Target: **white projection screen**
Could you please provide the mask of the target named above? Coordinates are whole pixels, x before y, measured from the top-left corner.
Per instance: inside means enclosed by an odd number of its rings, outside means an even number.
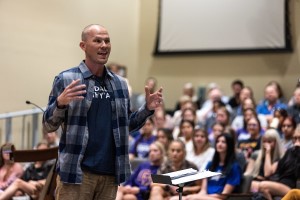
[[[157,42],[154,55],[164,54],[181,53],[204,52],[219,52],[262,51],[292,51],[290,38],[288,12],[288,0],[160,0],[160,6],[157,38]]]

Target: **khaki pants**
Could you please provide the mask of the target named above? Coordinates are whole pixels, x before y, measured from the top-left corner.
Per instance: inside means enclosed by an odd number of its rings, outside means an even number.
[[[100,175],[94,174],[84,171],[83,173],[83,177],[82,184],[70,184],[62,183],[59,176],[57,176],[56,199],[57,200],[101,200],[115,200],[117,191],[117,186],[115,182],[115,177],[113,176]]]

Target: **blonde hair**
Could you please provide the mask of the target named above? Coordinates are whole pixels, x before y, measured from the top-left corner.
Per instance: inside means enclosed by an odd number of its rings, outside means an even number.
[[[154,142],[150,145],[155,145],[159,150],[162,156],[160,161],[161,161],[162,164],[165,160],[166,158],[166,152],[165,148],[161,142],[157,141]]]
[[[271,159],[272,164],[280,159],[284,154],[284,149],[281,142],[280,136],[277,130],[275,129],[268,129],[264,134],[261,139],[261,146],[258,155],[257,159],[256,159],[253,171],[253,177],[254,177],[258,176],[261,164],[263,163],[263,159],[265,158],[265,151],[263,145],[263,140],[264,138],[268,139],[275,140],[275,146],[273,150],[272,148]]]

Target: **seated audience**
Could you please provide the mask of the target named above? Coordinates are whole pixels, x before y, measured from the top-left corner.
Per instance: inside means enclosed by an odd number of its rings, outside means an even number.
[[[1,193],[6,190],[8,186],[12,184],[16,179],[21,177],[23,175],[24,171],[22,166],[20,163],[14,162],[10,160],[10,155],[11,151],[5,149],[8,147],[10,147],[13,145],[10,143],[6,143],[2,145],[0,151],[1,155],[0,160],[0,193]]]
[[[181,120],[178,126],[175,126],[173,130],[173,136],[174,138],[178,138],[178,136],[180,133],[180,124],[182,121],[183,120],[188,120],[193,122],[195,126],[197,125],[201,126],[201,124],[197,117],[195,109],[191,108],[184,108],[186,109],[182,110]]]
[[[252,88],[248,86],[246,86],[241,90],[240,95],[240,102],[244,102],[247,99],[251,99],[253,104],[253,106],[254,104],[256,109],[256,101],[254,100],[254,96]],[[235,117],[241,115],[242,115],[243,112],[242,103],[239,106],[234,109],[233,113],[233,117]]]
[[[261,136],[262,134],[261,135],[262,128],[261,130],[260,122],[257,117],[251,117],[247,122],[247,129],[249,134],[249,138],[247,139],[241,139],[240,141],[238,137],[238,148],[243,151],[246,159],[248,160],[253,152],[260,149]]]
[[[271,83],[269,83],[265,86],[264,93],[264,98],[257,106],[257,113],[266,115],[267,119],[272,118],[274,110],[277,109],[281,108],[282,109],[287,109],[287,105],[281,101],[280,96],[280,92],[279,88],[275,85]]]
[[[228,104],[232,107],[230,108],[234,109],[239,106],[241,102],[240,101],[240,93],[244,86],[244,83],[240,80],[234,80],[231,84],[231,88],[233,92],[233,96],[229,98]]]
[[[203,124],[199,121],[197,116],[196,114],[196,110],[192,108],[187,108],[183,110],[182,115],[182,119],[193,121],[195,125],[199,126],[203,126]]]
[[[46,179],[48,174],[49,173],[52,166],[52,162],[38,161],[37,162],[30,164],[26,169],[23,174],[22,178],[17,178],[12,184],[7,187],[5,191],[0,194],[0,200],[5,200],[10,199],[14,196],[18,196],[26,194],[30,196],[32,200],[33,199],[37,199],[39,195],[39,193],[42,189],[45,184]],[[50,146],[45,142],[41,142],[37,144],[37,149],[46,149]]]
[[[276,108],[273,113],[273,118],[269,118],[268,125],[269,128],[275,128],[279,133],[281,137],[282,135],[281,128],[283,121],[288,115],[287,110],[282,108]]]
[[[244,154],[238,147],[237,149],[237,141],[236,132],[231,127],[227,127],[224,131],[224,133],[226,133],[232,136],[234,140],[235,152],[236,159],[239,165],[241,170],[242,170],[243,173],[246,167],[247,162]]]
[[[187,151],[186,159],[189,161],[194,163],[200,171],[205,169],[206,166],[209,161],[211,161],[215,151],[216,150],[212,147],[210,145],[208,137],[208,133],[203,129],[199,128],[196,128],[193,135],[193,148],[189,151]]]
[[[180,98],[180,110],[175,111],[172,118],[173,124],[173,128],[178,127],[180,123],[183,118],[183,116],[182,114],[184,110],[189,108],[190,109],[196,110],[196,108],[195,104],[194,104],[189,96],[185,95]]]
[[[148,118],[145,123],[141,130],[140,134],[135,138],[133,143],[129,151],[129,156],[130,160],[134,159],[135,158],[146,158],[148,157],[150,144],[154,142],[156,139],[157,138],[153,135],[154,123],[152,118]]]
[[[211,162],[209,162],[206,168],[211,171],[216,172],[221,172],[222,175],[208,178],[202,180],[201,191],[198,193],[189,195],[183,198],[185,200],[206,200],[211,199],[216,200],[225,199],[224,195],[232,193],[236,187],[240,184],[242,173],[239,165],[236,160],[235,155],[234,140],[232,136],[228,134],[222,134],[217,137],[215,147],[215,153]]]
[[[195,90],[193,84],[189,82],[190,83],[185,83],[182,91],[182,96],[186,96],[185,95],[190,97],[192,101],[195,105],[196,106],[195,109],[199,109],[201,105],[200,98],[199,100],[196,94],[195,95]],[[181,106],[180,99],[176,104],[175,110],[174,111],[180,110],[181,108]]]
[[[201,117],[205,122],[206,116],[207,118],[207,113],[209,113],[213,106],[213,102],[216,100],[220,100],[225,104],[227,104],[229,99],[227,96],[223,95],[223,93],[220,87],[215,83],[210,83],[207,87],[207,97],[202,106],[200,110],[199,109],[197,115]],[[228,109],[231,110],[231,108],[228,104]]]
[[[212,124],[211,129],[211,131],[208,136],[209,140],[211,144],[211,146],[214,146],[215,142],[215,140],[217,137],[218,136],[223,133],[225,129],[224,125],[219,122],[214,122],[216,123]]]
[[[256,134],[256,132],[259,132],[260,135],[263,135],[265,130],[261,127],[260,120],[259,120],[257,115],[255,114],[251,114],[251,111],[248,110],[246,113],[250,115],[249,118],[247,115],[246,117],[244,123],[245,121],[245,129],[241,129],[237,131],[237,140],[240,141],[248,139],[251,137],[251,133],[254,134]],[[255,124],[256,124],[256,119],[259,121],[258,126],[254,125]],[[254,124],[253,122],[253,118],[255,119],[255,123]],[[252,119],[251,122],[248,120]]]
[[[59,144],[59,137],[57,131],[52,131],[54,132],[44,133],[44,136],[49,145],[49,147],[57,147]]]
[[[207,131],[210,133],[210,128],[215,122],[219,122],[222,123],[225,127],[225,124],[229,123],[229,120],[227,123],[227,119],[230,120],[230,114],[226,108],[224,103],[223,102],[219,100],[215,100],[213,103],[213,107],[211,111],[212,112],[208,114],[210,115],[206,117],[206,120],[204,124]]]
[[[178,138],[184,142],[186,151],[190,151],[193,147],[193,137],[195,125],[193,121],[183,119],[180,124],[180,131],[178,137]]]
[[[157,131],[157,137],[156,135],[157,141],[158,141],[162,144],[163,144],[164,147],[167,152],[169,145],[170,144],[172,140],[173,142],[172,130],[164,128],[159,128]]]
[[[297,124],[299,124],[300,122],[300,85],[298,85],[294,91],[293,98],[293,104],[289,106],[287,110],[289,115],[290,116],[294,119]]]
[[[295,121],[292,117],[288,116],[283,121],[281,127],[281,134],[282,132],[281,143],[283,144],[285,151],[293,146],[292,137],[295,131],[297,125]]]
[[[153,133],[156,137],[157,133],[157,130],[161,128],[165,128],[172,129],[173,127],[172,117],[168,114],[167,114],[162,106],[157,108],[156,107],[154,114],[152,118],[153,118],[154,124],[154,129]]]
[[[138,166],[133,173],[128,181],[126,181],[123,185],[119,186],[117,194],[116,200],[124,200],[122,199],[131,200],[136,200],[136,199],[140,200],[147,199],[150,193],[150,187],[152,182],[151,178],[151,174],[157,174],[157,171],[165,159],[165,154],[166,156],[165,150],[163,146],[160,142],[156,141],[150,145],[149,157],[149,161],[143,163]]]
[[[286,151],[282,159],[280,159],[275,170],[275,173],[269,181],[264,181],[260,182],[259,187],[259,192],[262,192],[264,197],[268,200],[272,200],[273,197],[276,196],[282,197],[288,193],[292,188],[296,188],[297,181],[300,177],[300,126],[298,125],[293,136],[293,142],[294,146]]]
[[[284,153],[283,147],[281,143],[279,134],[277,130],[273,129],[268,129],[262,137],[261,140],[261,149],[254,153],[254,154],[248,161],[247,170],[246,168],[245,175],[251,175],[253,176],[253,180],[251,186],[251,191],[253,192],[257,192],[258,190],[258,186],[262,180],[267,180],[274,174],[277,163],[283,155]],[[255,158],[255,155],[257,155],[257,158]]]
[[[191,168],[198,170],[195,164],[192,163],[186,160],[186,155],[185,144],[179,139],[177,139],[172,141],[169,147],[168,153],[168,157],[167,161],[164,162],[158,171],[158,174],[163,174]],[[162,184],[153,183],[151,188],[150,197],[151,200],[163,200],[164,198],[172,196],[177,194],[176,190],[177,188],[178,187]],[[199,191],[200,187],[197,183],[197,181],[191,183],[183,188],[183,194],[192,193]]]
[[[281,102],[286,102],[286,99],[285,99],[283,91],[281,86],[280,83],[274,80],[270,80],[272,81],[269,81],[267,85],[271,85],[275,87],[278,92],[278,97]]]
[[[259,116],[256,112],[256,107],[254,103],[254,100],[250,98],[246,98],[242,103],[242,114],[235,117],[234,118],[231,124],[231,127],[237,132],[238,136],[240,134],[238,133],[245,132],[247,127],[245,125],[247,120],[254,115],[256,115],[260,121],[261,127],[265,130],[268,126],[268,124],[265,115],[259,114]]]

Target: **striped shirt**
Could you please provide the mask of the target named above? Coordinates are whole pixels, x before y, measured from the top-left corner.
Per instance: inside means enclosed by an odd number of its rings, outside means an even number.
[[[63,129],[59,145],[59,155],[57,165],[57,171],[63,183],[80,184],[82,181],[83,171],[82,173],[81,165],[87,145],[89,136],[87,122],[87,114],[92,102],[94,90],[95,81],[92,77],[93,75],[83,61],[78,66],[67,70],[60,73],[54,80],[47,107],[43,117],[43,127],[45,131],[50,132],[57,130],[61,124]],[[128,139],[129,131],[133,131],[142,127],[146,119],[155,112],[147,110],[145,104],[137,111],[133,113],[130,110],[130,102],[127,84],[123,78],[107,70],[109,82],[107,86],[111,88],[114,93],[114,99],[111,100],[112,114],[111,120],[116,149],[116,157],[115,161],[116,171],[116,183],[121,183],[125,181],[129,178],[131,172],[128,154]],[[57,98],[72,81],[77,79],[81,79],[81,84],[85,84],[87,93],[84,95],[84,99],[80,101],[73,101],[65,108],[61,109],[57,108]]]

